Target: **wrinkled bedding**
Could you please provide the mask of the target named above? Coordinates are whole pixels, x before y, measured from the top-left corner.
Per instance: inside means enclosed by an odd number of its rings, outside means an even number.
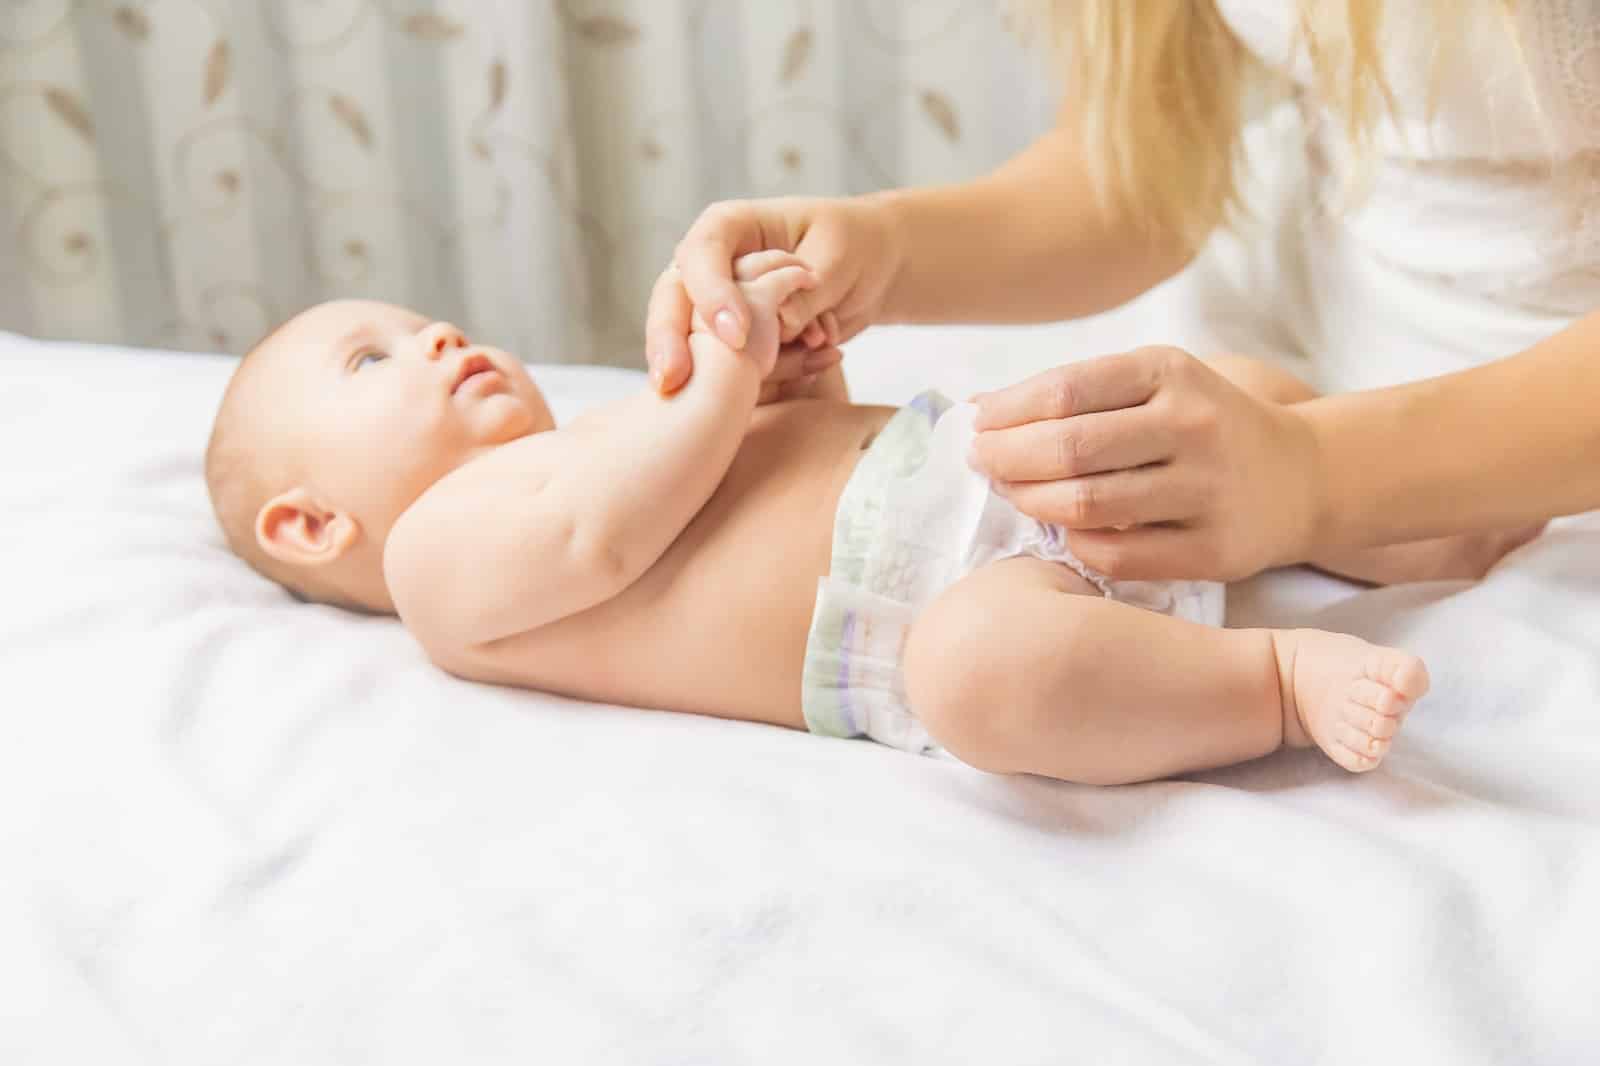
[[[1600,1059],[1600,517],[1564,520],[1477,586],[1438,584],[1363,591],[1300,571],[1265,576],[1234,591],[1229,623],[1317,624],[1411,647],[1428,659],[1435,685],[1382,770],[1353,778],[1311,753],[1289,753],[1181,781],[1105,790],[983,775],[956,763],[754,725],[609,707],[455,681],[432,668],[397,623],[296,604],[225,553],[199,476],[204,434],[230,365],[222,358],[43,343],[0,333],[0,979],[0,1063],[852,1063],[1239,1062],[1578,1063]],[[1142,332],[1136,311],[1112,320],[1038,330],[886,330],[861,339],[847,360],[858,399],[898,402],[931,383],[960,396]],[[641,382],[631,372],[561,368],[539,371],[562,416]]]

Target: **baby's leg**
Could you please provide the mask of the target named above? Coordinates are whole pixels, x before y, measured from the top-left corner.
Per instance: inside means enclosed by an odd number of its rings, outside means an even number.
[[[1146,780],[1253,759],[1283,746],[1316,745],[1347,770],[1368,770],[1380,762],[1410,705],[1427,689],[1426,672],[1415,657],[1345,636],[1314,631],[1232,630],[1203,626],[1105,599],[1080,577],[1058,564],[1018,557],[985,566],[951,587],[915,623],[905,649],[904,664],[909,702],[932,736],[956,756],[984,770],[1038,774],[1085,783],[1108,784]]]

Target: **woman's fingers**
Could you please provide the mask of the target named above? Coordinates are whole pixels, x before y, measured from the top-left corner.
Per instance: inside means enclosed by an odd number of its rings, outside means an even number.
[[[974,398],[979,408],[976,426],[979,431],[1001,429],[1041,420],[1067,418],[1088,413],[1109,411],[1141,404],[1154,395],[1163,373],[1172,360],[1173,349],[1148,348],[1069,364],[1045,371],[1018,384]]]
[[[1189,480],[1176,475],[1171,466],[1159,465],[1053,481],[995,482],[995,488],[1022,512],[1041,520],[1073,530],[1094,530],[1181,521],[1192,517],[1204,506],[1204,494]]]
[[[646,359],[651,377],[660,393],[670,395],[687,383],[692,371],[692,360],[687,339],[690,332],[693,307],[676,268],[668,267],[658,278],[650,295],[646,332]]]
[[[1006,482],[1047,481],[1139,467],[1171,458],[1177,448],[1176,435],[1170,421],[1144,405],[1135,408],[1026,423],[1009,428],[977,433],[972,445],[972,466],[994,480]]]
[[[742,349],[746,341],[750,323],[750,310],[733,277],[733,261],[745,253],[765,248],[760,222],[753,211],[740,203],[717,203],[704,210],[677,247],[674,258],[690,300],[705,313],[717,336],[735,350]]]
[[[1024,514],[1073,530],[1073,548],[1088,565],[1114,577],[1231,580],[1306,558],[1317,539],[1319,462],[1314,431],[1295,406],[1285,406],[1251,395],[1186,353],[1174,348],[1153,348],[1057,368],[1014,387],[980,397],[973,465],[991,474],[998,489]]]

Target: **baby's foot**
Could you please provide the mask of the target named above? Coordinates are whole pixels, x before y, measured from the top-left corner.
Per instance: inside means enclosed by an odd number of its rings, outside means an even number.
[[[1338,765],[1356,773],[1372,770],[1384,759],[1408,711],[1430,686],[1423,661],[1401,650],[1373,645],[1354,637],[1315,630],[1274,631],[1273,635],[1281,688],[1285,746],[1299,747],[1317,746]]]
[[[1543,531],[1544,523],[1512,530],[1444,537],[1359,550],[1315,561],[1317,568],[1342,576],[1381,585],[1420,581],[1481,579],[1505,555],[1537,537]]]

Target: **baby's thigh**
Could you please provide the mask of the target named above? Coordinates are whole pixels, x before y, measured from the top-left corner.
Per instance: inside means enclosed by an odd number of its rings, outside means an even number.
[[[1055,626],[1071,605],[1062,600],[1063,595],[1087,595],[1099,599],[1102,594],[1093,584],[1066,565],[1029,556],[1019,556],[984,564],[950,586],[916,618],[907,640],[907,670],[926,664],[931,655],[913,654],[913,645],[923,645],[919,650],[971,663],[975,657],[1017,647],[1021,638],[1038,631],[1043,622]]]
[[[908,704],[937,741],[971,764],[984,766],[984,754],[1003,738],[988,735],[1003,724],[1004,712],[995,708],[1021,707],[1022,689],[1072,651],[1073,633],[1087,614],[1084,597],[1101,600],[1099,589],[1065,565],[1029,557],[1016,557],[985,564],[945,590],[914,622],[906,641],[902,662]]]

